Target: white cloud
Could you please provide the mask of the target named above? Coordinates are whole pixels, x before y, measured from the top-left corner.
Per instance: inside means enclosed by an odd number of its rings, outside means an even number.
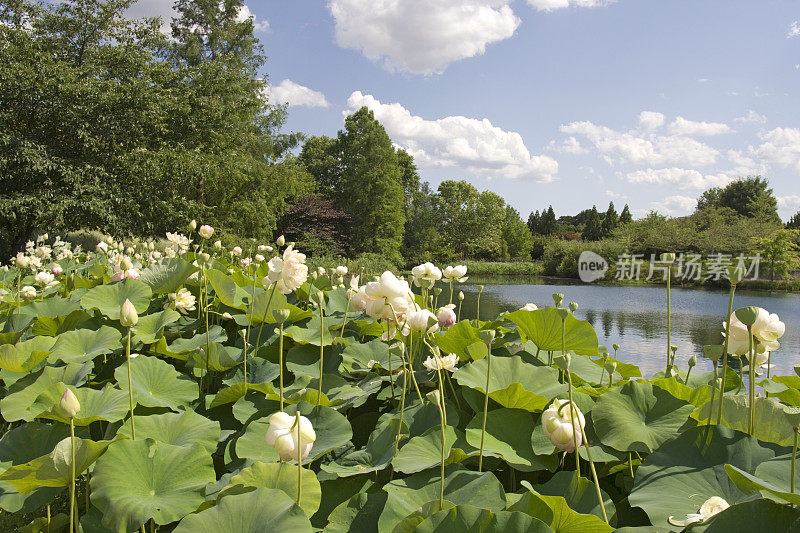
[[[788,38],[799,36],[800,36],[800,21],[794,21],[790,26],[789,31],[787,37]]]
[[[718,151],[712,147],[690,138],[682,136],[659,136],[655,135],[643,136],[636,132],[620,132],[604,126],[600,126],[588,121],[564,124],[559,128],[563,133],[583,135],[592,142],[605,159],[613,163],[615,157],[621,162],[657,166],[672,164],[679,164],[695,166],[703,166],[715,163]]]
[[[785,210],[793,214],[795,212],[800,209],[800,195],[792,194],[793,195],[781,196],[777,197],[778,206],[780,209]]]
[[[691,121],[679,116],[669,126],[670,132],[675,135],[694,136],[711,136],[729,133],[733,131],[728,125],[723,123]]]
[[[649,132],[657,129],[664,125],[666,119],[662,113],[650,111],[642,111],[639,116],[639,127],[642,131]]]
[[[270,26],[268,20],[260,20],[252,13],[247,5],[243,4],[240,8],[236,17],[237,22],[243,22],[252,16],[254,29],[257,32],[265,32],[269,30]]]
[[[434,120],[429,120],[413,115],[399,103],[384,104],[372,96],[356,91],[351,94],[347,102],[351,111],[366,106],[374,112],[375,117],[384,126],[392,140],[410,153],[420,167],[458,167],[480,176],[513,178],[526,177],[543,182],[552,181],[558,170],[558,162],[545,155],[531,155],[519,133],[505,130],[493,125],[488,119],[477,119],[460,116],[451,116]]]
[[[605,193],[606,196],[613,199],[623,200],[627,200],[630,196],[610,190],[606,190]]]
[[[285,78],[281,83],[276,86],[271,86],[267,88],[266,92],[270,100],[281,105],[285,103],[291,106],[322,107],[328,107],[329,104],[323,93],[316,91]]]
[[[678,216],[687,215],[695,210],[697,202],[696,198],[679,195],[673,195],[675,196],[670,196],[661,201],[651,202],[650,206],[654,210],[662,214],[673,216]]]
[[[548,149],[556,152],[577,155],[588,153],[588,150],[582,146],[578,140],[575,137],[571,136],[559,145],[554,141],[551,141],[548,146]]]
[[[506,39],[513,35],[520,22],[509,5],[510,0],[330,0],[329,7],[335,22],[335,36],[338,46],[359,51],[370,60],[381,61],[389,69],[424,74],[440,73],[452,62],[482,54],[488,44]]]
[[[746,172],[737,172],[737,174],[747,173],[747,171],[755,169],[757,165],[754,159],[744,156],[741,151],[737,150],[730,149],[727,153],[727,158],[735,165],[742,169],[746,169]]]
[[[748,123],[758,123],[762,124],[766,123],[767,119],[766,115],[762,115],[753,110],[748,110],[744,116],[735,118],[733,122]]]
[[[757,156],[767,161],[781,164],[787,166],[794,166],[800,173],[800,129],[794,128],[785,128],[779,127],[765,133],[759,134],[763,142],[755,151]]]
[[[527,0],[527,3],[532,7],[540,11],[547,11],[547,12],[572,6],[577,7],[602,7],[613,3],[617,0]]]
[[[629,182],[641,184],[669,185],[682,189],[699,190],[704,190],[711,187],[722,186],[730,182],[731,178],[725,174],[703,174],[696,170],[672,167],[668,168],[654,169],[650,168],[627,173],[625,177]]]

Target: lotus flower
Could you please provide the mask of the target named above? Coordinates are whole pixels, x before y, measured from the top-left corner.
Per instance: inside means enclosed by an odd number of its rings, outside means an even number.
[[[316,439],[316,435],[309,419],[303,416],[299,416],[299,426],[297,422],[297,417],[284,412],[277,412],[270,416],[268,429],[265,440],[268,445],[274,446],[282,461],[296,460],[298,456],[298,440],[300,439],[302,456],[303,460],[307,458]]]
[[[56,410],[59,415],[64,418],[74,418],[81,408],[79,401],[71,389],[67,388],[63,394],[58,405],[57,404]]]
[[[571,453],[575,451],[575,444],[581,447],[582,439],[582,428],[585,424],[585,420],[584,416],[575,404],[566,405],[559,414],[559,409],[565,404],[569,404],[568,400],[555,399],[551,405],[542,413],[542,425],[545,432],[552,444],[560,449]],[[575,432],[576,442],[573,442],[573,431]]]
[[[427,262],[412,268],[412,274],[414,277],[414,283],[417,287],[432,288],[435,282],[442,278],[442,274],[441,270],[431,263]]]
[[[529,311],[534,311],[540,309],[535,304],[531,303],[526,303],[522,308],[521,306],[520,310]]]
[[[455,267],[451,266],[446,267],[443,272],[444,277],[451,282],[456,281],[460,283],[465,282],[468,278],[466,277],[467,269],[466,265],[456,265]]]
[[[269,271],[267,276],[261,281],[265,286],[269,286],[273,283],[277,283],[277,290],[284,294],[289,294],[304,284],[308,278],[308,268],[305,263],[306,259],[305,255],[295,250],[290,244],[284,251],[283,256],[277,256],[272,258],[268,263]]]
[[[673,516],[669,516],[668,520],[670,524],[681,527],[685,527],[695,523],[701,523],[728,508],[729,506],[728,502],[724,499],[717,496],[713,496],[705,501],[697,513],[693,513],[687,514],[685,520],[674,520]]]
[[[391,271],[385,271],[377,281],[367,283],[363,292],[366,303],[365,309],[368,315],[375,319],[382,318],[388,321],[393,320],[396,313],[399,321],[414,306],[414,299],[407,281],[398,279]]]
[[[433,356],[429,357],[423,362],[423,366],[433,371],[440,370],[446,370],[452,372],[454,371],[459,360],[459,358],[457,354],[452,353],[443,357],[436,354]]]
[[[408,312],[406,319],[406,323],[411,331],[433,333],[439,329],[437,316],[427,309],[420,309],[418,308]]]
[[[773,352],[781,346],[778,340],[785,332],[785,325],[775,313],[771,314],[763,308],[757,308],[757,315],[751,328],[754,337],[756,353]],[[731,317],[730,328],[730,336],[728,340],[728,354],[745,355],[749,349],[749,339],[747,327],[734,313]],[[727,323],[723,322],[723,332]]]
[[[454,312],[455,304],[449,304],[439,308],[436,316],[438,321],[439,327],[444,328],[450,327],[456,323],[457,319],[456,313]]]
[[[214,232],[214,228],[209,225],[202,225],[198,230],[198,234],[202,237],[206,239],[210,239]]]

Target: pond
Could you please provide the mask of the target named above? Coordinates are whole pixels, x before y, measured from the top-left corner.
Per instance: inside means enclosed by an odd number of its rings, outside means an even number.
[[[613,342],[620,345],[619,359],[639,366],[646,377],[664,368],[665,363],[667,338],[666,288],[661,286],[607,286],[562,279],[519,277],[471,278],[459,287],[466,295],[461,316],[475,317],[478,282],[485,285],[481,303],[481,315],[486,319],[502,312],[517,309],[528,302],[541,306],[553,305],[552,293],[564,293],[564,304],[575,301],[580,305],[575,317],[591,322],[598,335],[599,343],[611,349]],[[685,371],[688,359],[695,353],[698,357],[698,366],[694,371],[711,371],[712,363],[702,357],[702,345],[722,343],[722,326],[727,310],[728,290],[690,288],[672,288],[672,326],[671,343],[678,346],[676,364]],[[780,339],[781,348],[772,355],[773,374],[794,374],[793,365],[800,362],[800,294],[779,292],[737,290],[733,308],[756,305],[778,314],[786,326],[786,334]],[[439,299],[449,296],[446,287]]]

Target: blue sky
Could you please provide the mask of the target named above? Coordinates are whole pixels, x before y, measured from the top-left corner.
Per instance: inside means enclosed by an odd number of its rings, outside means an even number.
[[[344,115],[365,104],[373,110],[395,143],[414,155],[422,177],[435,186],[444,179],[467,179],[479,188],[496,191],[524,215],[552,204],[557,214],[573,214],[594,204],[603,210],[612,199],[619,209],[627,202],[638,217],[653,209],[676,216],[690,213],[699,194],[708,187],[723,185],[739,175],[761,174],[769,178],[779,200],[779,211],[785,220],[800,206],[800,2],[785,0],[405,0],[249,1],[247,6],[269,59],[263,73],[269,79],[271,100],[290,103],[286,129],[314,135],[333,135],[342,127]],[[169,1],[143,0],[131,9],[131,15],[170,15]]]

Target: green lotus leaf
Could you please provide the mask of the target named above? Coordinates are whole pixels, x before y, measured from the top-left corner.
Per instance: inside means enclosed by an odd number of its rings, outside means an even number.
[[[204,500],[204,491],[207,485],[216,481],[216,476],[211,457],[206,449],[199,445],[177,446],[157,442],[151,439],[137,440],[121,440],[111,445],[95,466],[91,480],[91,500],[103,513],[103,525],[115,531],[134,531],[151,518],[160,526],[179,520],[196,509]]]
[[[558,371],[549,367],[532,365],[523,361],[517,354],[511,357],[493,356],[489,384],[490,397],[504,407],[524,409],[530,411],[539,411],[545,408],[550,399],[566,391],[567,386],[558,382]],[[487,358],[463,365],[453,375],[459,384],[483,392],[486,387]]]
[[[159,294],[175,293],[181,288],[186,281],[198,268],[185,261],[183,258],[176,257],[174,258],[164,258],[158,262],[151,265],[144,269],[138,279],[148,285],[154,293]]]
[[[221,326],[213,325],[209,328],[208,333],[200,333],[190,338],[186,339],[181,338],[174,341],[169,346],[166,355],[175,354],[180,354],[193,352],[201,348],[205,349],[207,343],[224,343],[227,339],[227,334]],[[163,340],[165,349],[167,343]],[[158,353],[162,353],[160,350]]]
[[[267,383],[237,383],[231,386],[221,388],[214,398],[209,407],[211,409],[223,405],[237,402],[241,398],[245,396],[248,391],[257,391],[267,395],[275,395],[273,387]]]
[[[57,443],[54,449],[48,455],[43,455],[25,463],[13,466],[0,475],[0,481],[5,481],[11,484],[22,494],[27,494],[41,487],[66,487],[71,483],[72,467],[72,450],[70,437],[66,437]],[[75,472],[77,477],[90,467],[106,450],[113,441],[109,440],[96,442],[91,440],[75,437]]]
[[[489,456],[500,457],[515,469],[523,471],[547,470],[554,471],[558,464],[558,458],[555,454],[545,455],[536,455],[532,447],[532,436],[536,422],[536,417],[526,410],[501,408],[490,411],[487,416],[486,431],[484,438],[484,455]],[[482,429],[483,414],[479,412],[466,427],[466,440],[472,447],[480,448]]]
[[[342,360],[341,368],[346,372],[351,373],[355,371],[367,371],[371,368],[369,361],[376,361],[383,367],[388,369],[390,353],[388,344],[379,339],[375,339],[366,343],[356,343],[348,345],[341,354]],[[401,361],[397,355],[393,354],[392,368],[399,368]]]
[[[122,335],[117,329],[109,326],[101,326],[98,330],[84,329],[75,330],[62,333],[56,340],[48,359],[49,363],[55,363],[60,360],[68,363],[72,362],[81,363],[89,361],[100,355],[109,354],[121,347],[120,342]]]
[[[43,405],[35,405],[38,397],[50,387],[60,382],[69,385],[80,386],[86,379],[87,375],[92,368],[91,364],[68,363],[65,367],[44,367],[41,371],[18,380],[10,387],[6,396],[0,400],[0,410],[4,419],[9,422],[20,420],[30,421],[46,410],[51,408],[53,404]]]
[[[242,310],[246,308],[245,300],[249,299],[249,296],[245,290],[236,284],[234,280],[229,276],[218,270],[210,269],[205,271],[206,278],[214,290],[217,299],[223,304],[229,307]]]
[[[468,361],[473,359],[467,349],[471,345],[478,343],[484,345],[478,334],[479,329],[471,325],[469,321],[463,320],[452,326],[443,333],[437,333],[434,338],[437,345],[445,354],[454,353],[458,355],[461,361]]]
[[[284,335],[291,338],[298,343],[304,343],[319,347],[321,342],[323,346],[328,346],[332,344],[335,336],[331,333],[330,328],[336,325],[330,318],[324,318],[321,327],[319,317],[315,316],[302,325],[295,324],[289,327],[284,329]]]
[[[525,340],[530,339],[540,350],[549,351],[562,351],[562,320],[557,310],[551,306],[533,311],[518,310],[506,315],[507,319],[517,324],[518,330]],[[576,319],[572,314],[567,314],[564,324],[564,349],[573,351],[577,354],[584,355],[598,355],[598,341],[596,333],[589,322]]]
[[[49,518],[49,522],[47,517],[42,517],[36,518],[27,525],[22,527],[17,530],[20,533],[47,533],[51,531],[58,531],[67,530],[69,527],[69,516],[64,513],[58,513]]]
[[[620,451],[651,452],[676,434],[685,423],[694,409],[692,405],[676,398],[666,391],[646,382],[629,382],[624,386],[601,395],[592,411],[592,418],[597,435],[604,444]]]
[[[29,372],[48,356],[56,339],[45,336],[37,336],[28,340],[12,344],[6,344],[0,345],[0,369],[3,369],[20,373]]]
[[[270,297],[271,290],[265,291],[257,287],[258,292],[253,300],[253,304],[247,306],[246,316],[250,324],[273,323],[277,323],[272,314],[273,310],[286,308],[287,304],[286,296],[277,291]]]
[[[61,424],[44,424],[37,421],[33,421],[9,430],[0,438],[0,471],[4,471],[13,466],[24,464],[50,453],[60,441],[69,436],[69,428]],[[30,512],[48,503],[60,492],[61,488],[44,487],[38,488],[27,494],[22,494],[7,481],[0,481],[0,507],[9,513],[22,512]]]
[[[798,520],[800,520],[800,510],[768,500],[761,499],[739,503],[730,507],[703,524],[693,525],[689,531],[701,533],[728,533],[736,531],[752,531],[775,532],[784,531],[794,533],[798,530]]]
[[[204,353],[196,352],[191,353],[190,358],[195,369],[199,369],[203,370],[208,369],[215,372],[220,372],[228,370],[241,363],[243,356],[243,349],[235,346],[228,346],[218,343],[211,343],[207,346],[203,345],[203,349]]]
[[[439,498],[440,484],[440,477],[438,469],[416,473],[407,478],[390,481],[383,488],[389,495],[378,522],[378,532],[391,532],[396,524],[428,502]],[[480,473],[466,470],[458,465],[450,465],[445,468],[444,499],[458,505],[472,505],[493,511],[504,510],[506,504],[504,491],[501,484],[491,472]]]
[[[784,446],[789,446],[793,443],[794,433],[793,427],[798,424],[796,418],[800,412],[798,408],[785,406],[768,398],[757,397],[755,403],[755,420],[754,435],[760,440],[774,443]],[[748,431],[749,421],[749,398],[745,395],[724,395],[721,425],[743,432]],[[710,408],[712,414],[717,413],[719,404],[717,397],[713,405],[709,402],[698,410],[697,418],[703,420],[708,418]]]
[[[414,437],[404,444],[392,461],[393,466],[395,470],[406,473],[415,473],[441,464],[442,450],[442,435],[440,427],[432,427],[422,435]],[[444,442],[444,458],[447,459],[456,440],[456,434],[453,426],[447,425],[445,429]]]
[[[166,310],[140,317],[138,323],[133,329],[133,336],[132,343],[152,344],[162,336],[164,328],[180,319],[181,314],[173,309],[166,309]]]
[[[187,406],[198,397],[198,386],[196,382],[175,370],[172,365],[156,357],[140,355],[130,360],[134,403],[148,407],[167,407],[176,411],[183,407]],[[127,363],[124,363],[114,371],[114,377],[121,388],[127,392],[128,388]]]
[[[176,413],[168,413],[135,417],[135,427],[137,440],[149,438],[162,443],[186,447],[196,444],[204,448],[209,454],[214,453],[218,445],[221,432],[219,422],[210,420],[192,410]],[[118,434],[131,438],[130,418],[118,429]]]
[[[325,533],[360,533],[366,531],[378,531],[378,521],[387,501],[387,493],[382,492],[361,492],[351,497],[333,509],[328,518],[328,525],[325,529]]]
[[[800,505],[800,494],[790,492],[774,485],[770,482],[742,470],[730,464],[726,464],[725,469],[731,479],[739,489],[746,493],[752,493],[765,492],[777,497],[789,503],[796,505]]]
[[[80,303],[67,298],[49,298],[44,300],[32,302],[20,308],[20,314],[32,316],[39,318],[51,318],[64,317],[81,308]]]
[[[445,500],[435,500],[427,503],[409,515],[396,525],[391,533],[414,533],[419,525],[426,519],[442,511],[456,507],[452,502]]]
[[[59,403],[63,394],[67,388],[71,389],[80,403],[80,409],[74,419],[74,425],[79,426],[86,426],[96,421],[101,420],[115,422],[123,419],[129,411],[129,398],[127,392],[116,388],[109,384],[99,390],[86,387],[67,386],[62,383],[58,383],[45,390],[37,399],[35,405],[47,408],[36,417],[55,420],[65,424],[69,424],[69,419],[60,416],[55,408]]]
[[[557,472],[547,483],[534,486],[535,491],[542,496],[558,496],[563,497],[569,507],[577,513],[594,515],[602,519],[602,511],[597,499],[596,489],[593,482],[583,477],[579,477],[575,471],[562,471]],[[606,492],[601,489],[606,513],[611,524],[615,524],[616,514],[616,509],[612,500]]]
[[[671,527],[667,520],[671,515],[682,521],[688,513],[696,513],[706,500],[714,496],[722,497],[731,505],[751,498],[731,481],[725,469],[725,464],[730,464],[752,474],[759,464],[774,457],[774,451],[763,446],[754,437],[720,426],[702,426],[689,429],[677,437],[665,443],[657,450],[646,458],[636,471],[634,485],[629,497],[630,505],[642,508],[656,527]]]
[[[301,507],[297,506],[293,500],[282,491],[277,489],[260,488],[251,492],[223,497],[216,506],[198,513],[186,516],[173,531],[178,533],[216,532],[261,533],[270,531],[300,533],[313,531],[310,523]]]
[[[320,465],[322,470],[344,477],[368,473],[383,469],[391,462],[394,454],[394,448],[400,422],[399,418],[392,418],[390,423],[376,429],[370,436],[364,449],[354,451],[329,463]],[[402,429],[407,430],[405,422]]]
[[[288,351],[285,356],[285,363],[288,370],[297,376],[305,375],[314,378],[318,378],[319,374],[319,345],[302,344],[295,346]],[[323,374],[338,374],[338,368],[342,361],[342,357],[338,353],[334,352],[334,348],[323,348],[324,352],[323,369]]]
[[[767,460],[758,465],[755,471],[755,475],[781,490],[785,492],[791,492],[791,453]],[[800,481],[800,461],[795,461],[795,479]],[[765,496],[770,497],[769,493],[763,492]],[[798,488],[796,484],[795,492]]]
[[[301,414],[310,420],[317,436],[310,452],[304,463],[309,463],[332,450],[342,447],[352,438],[352,430],[347,418],[337,411],[329,407],[323,406],[316,406],[304,402],[299,404]],[[262,417],[251,421],[246,427],[243,435],[237,439],[235,446],[236,454],[239,458],[257,460],[269,463],[278,461],[278,456],[273,447],[266,445],[265,440],[266,433],[269,426],[269,413]],[[285,412],[292,415],[296,412],[298,404],[285,405]]]
[[[509,495],[511,499],[517,500],[508,505],[508,510],[524,513],[538,518],[548,525],[555,533],[602,533],[614,531],[612,527],[593,514],[581,514],[570,508],[565,499],[560,496],[551,496],[539,494],[530,490],[517,498],[517,495]],[[526,481],[521,484],[530,488]]]
[[[499,511],[494,512],[470,505],[459,505],[448,509],[443,510],[425,519],[417,526],[416,531],[420,533],[443,533],[456,531],[474,533],[496,533],[515,532],[545,533],[554,531],[541,520],[521,512]]]
[[[227,498],[231,494],[235,494],[260,488],[277,489],[283,492],[295,502],[297,498],[298,478],[298,467],[285,462],[273,463],[265,463],[257,461],[230,478],[229,485],[221,491],[219,498]],[[301,477],[302,489],[300,506],[310,518],[319,508],[322,495],[320,483],[313,471],[303,467]]]
[[[95,309],[112,320],[119,320],[120,308],[126,299],[130,300],[139,315],[143,315],[149,307],[152,291],[148,285],[137,279],[127,278],[119,282],[97,286],[88,290],[81,299],[81,306],[87,311]]]
[[[92,317],[82,309],[78,309],[65,316],[51,317],[38,316],[30,331],[33,335],[54,337],[71,330],[75,329],[82,324],[90,320]]]

